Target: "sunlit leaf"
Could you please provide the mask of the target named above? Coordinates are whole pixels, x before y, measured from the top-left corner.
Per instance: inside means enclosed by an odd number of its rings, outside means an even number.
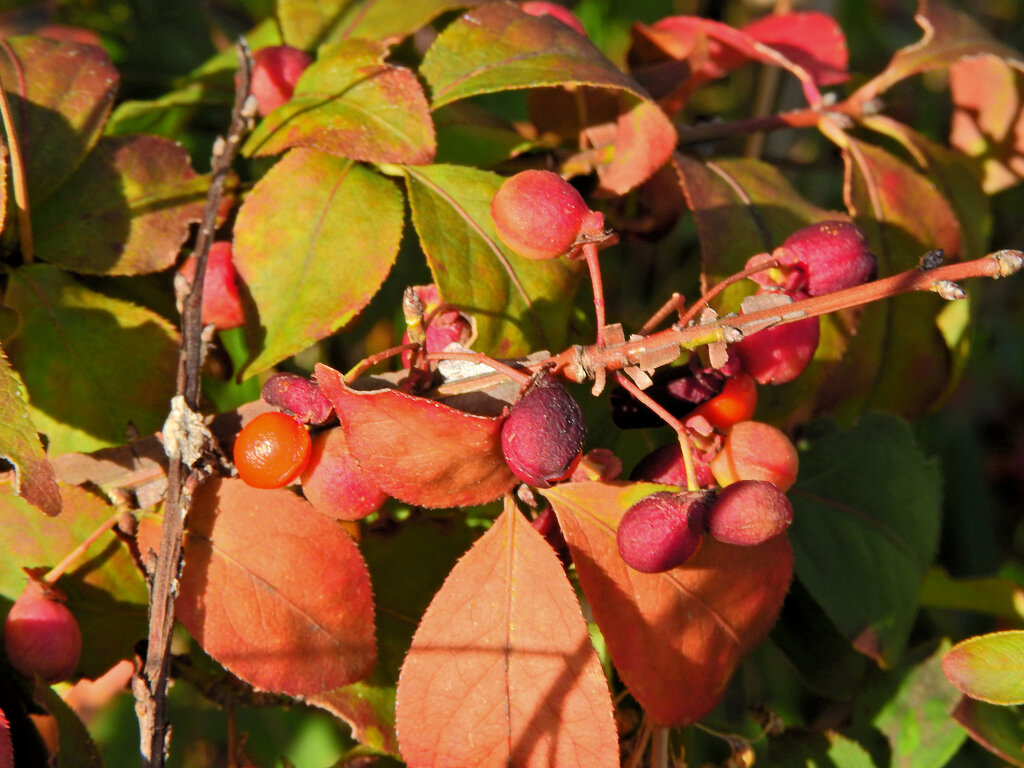
[[[511,505],[455,566],[422,619],[402,669],[398,690],[397,719],[401,751],[410,768],[430,768],[441,765],[530,768],[555,765],[568,767],[618,766],[618,745],[609,692],[574,592],[553,549]]]
[[[47,458],[29,414],[25,394],[19,378],[11,368],[2,348],[0,348],[0,455],[12,464],[15,470],[15,491],[24,499],[52,517],[60,513],[61,499],[54,471]]]
[[[390,44],[405,38],[448,11],[479,5],[485,0],[419,0],[412,4],[405,0],[367,0],[348,9],[334,29],[330,39],[341,39],[362,38]]]
[[[148,597],[145,583],[127,547],[111,533],[107,533],[58,581],[57,587],[68,596],[66,604],[78,621],[83,635],[83,653],[78,672],[86,676],[97,677],[120,659],[133,657],[133,644],[146,636],[146,608]],[[22,568],[53,568],[117,511],[94,494],[77,487],[60,485],[63,513],[55,518],[45,517],[35,508],[16,496],[10,484],[0,484],[0,543],[5,555],[0,561],[0,594],[7,607],[23,590],[27,580]]]
[[[611,92],[620,104],[601,140],[593,143],[593,153],[604,188],[621,194],[645,180],[666,161],[676,141],[674,128],[637,82],[617,69],[590,41],[551,17],[525,14],[510,3],[490,3],[468,11],[441,34],[428,51],[420,70],[433,90],[431,96],[434,109],[470,96],[507,90],[560,86],[574,88],[585,86]],[[574,113],[578,108],[578,102],[570,95],[565,102]]]
[[[283,39],[286,44],[306,50],[312,50],[325,41],[331,31],[348,7],[354,4],[352,0],[277,0],[276,9]]]
[[[498,239],[490,213],[490,202],[504,178],[495,174],[461,166],[433,165],[405,168],[414,224],[442,299],[475,317],[477,324],[476,350],[498,357],[515,357],[540,348],[560,349],[566,344],[571,303],[582,265],[565,259],[539,261],[522,258],[503,245]]]
[[[1024,56],[1014,49],[998,41],[974,19],[941,0],[918,0],[918,8],[915,18],[923,33],[920,40],[899,50],[881,73],[860,87],[851,98],[855,101],[863,101],[876,98],[901,80],[937,68],[945,68],[963,59],[989,54],[1005,60],[1017,69],[1024,69]]]
[[[319,363],[315,375],[319,385],[334,407],[353,457],[362,468],[373,476],[382,490],[398,499],[423,507],[450,507],[483,504],[501,496],[517,482],[504,460],[500,440],[501,418],[476,415],[456,410],[441,403],[390,389],[363,392],[347,388],[340,373]]]
[[[398,744],[395,732],[395,695],[400,666],[408,650],[419,619],[456,561],[472,544],[475,534],[470,527],[446,518],[414,517],[401,523],[367,528],[360,541],[360,548],[366,560],[374,587],[378,634],[378,665],[368,680],[306,698],[307,702],[323,708],[342,718],[352,726],[355,738],[361,743],[397,756]]]
[[[245,375],[255,374],[338,330],[364,308],[379,289],[396,258],[403,225],[401,194],[393,182],[356,163],[310,149],[293,149],[257,183],[240,210],[234,232],[234,263],[257,312],[247,314],[246,326],[251,356]]]
[[[243,151],[257,155],[277,154],[293,147],[311,147],[330,154],[362,161],[420,164],[430,162],[435,152],[435,141],[428,103],[415,74],[410,70],[385,63],[386,50],[365,40],[350,40],[321,50],[317,60],[303,72],[292,98],[265,118],[248,139]]]
[[[6,346],[11,362],[20,375],[27,390],[32,421],[49,439],[49,453],[53,456],[72,451],[86,452],[124,442],[131,427],[143,433],[156,431],[164,421],[174,391],[178,341],[174,326],[152,311],[88,289],[63,272],[49,265],[35,264],[11,270],[4,303],[18,311],[22,319],[21,333]]]
[[[904,649],[918,606],[918,590],[938,545],[941,505],[941,475],[937,462],[923,457],[906,422],[887,415],[867,414],[850,430],[829,429],[818,436],[809,436],[807,447],[800,451],[800,474],[789,494],[795,511],[790,531],[795,552],[797,576],[833,622],[859,650],[884,665],[895,663]],[[882,478],[885,482],[865,482],[865,478]]]
[[[200,219],[209,179],[195,175],[186,151],[178,144],[156,136],[137,135],[119,138],[103,138],[73,174],[33,214],[36,252],[40,258],[75,272],[119,275],[157,272],[172,267],[190,231],[190,226]]]
[[[614,666],[633,696],[655,722],[667,725],[689,724],[703,717],[719,702],[739,661],[765,637],[776,619],[792,575],[792,549],[784,534],[755,547],[740,547],[723,544],[706,535],[697,554],[681,566],[663,573],[645,574],[626,566],[618,552],[615,533],[622,515],[638,499],[664,487],[647,484],[584,482],[559,485],[543,492],[555,510],[590,608],[607,644]]]
[[[992,56],[981,56],[956,62],[949,70],[950,96],[954,106],[949,141],[951,146],[981,162],[984,174],[983,188],[986,193],[993,194],[1017,184],[1024,178],[1024,72],[1019,65],[1016,69],[1002,59]]]
[[[1011,630],[972,637],[959,643],[942,658],[942,670],[950,681],[961,691],[972,698],[994,704],[1007,705],[1024,703],[1024,631]]]
[[[78,43],[60,42],[39,37],[9,38],[0,57],[0,81],[11,103],[14,121],[19,130],[18,143],[26,168],[29,199],[33,205],[38,205],[74,171],[100,136],[114,100],[120,77],[103,48]]]
[[[238,677],[259,688],[299,696],[321,693],[362,679],[372,671],[376,657],[373,598],[367,568],[353,540],[337,522],[318,513],[303,499],[287,490],[257,490],[236,479],[212,479],[203,484],[195,495],[184,542],[185,563],[176,610],[177,617],[208,654]],[[156,522],[149,519],[149,530],[140,535],[140,549],[153,548],[159,538]]]
[[[633,28],[633,65],[642,81],[653,78],[652,87],[669,114],[679,111],[692,93],[705,84],[751,62],[761,62],[785,69],[799,79],[809,105],[819,104],[822,99],[818,86],[840,83],[848,78],[846,41],[841,29],[832,17],[817,11],[767,16],[739,29],[718,21],[692,16],[673,16],[662,18],[652,25],[636,24]],[[686,62],[688,70],[666,67],[665,61]]]

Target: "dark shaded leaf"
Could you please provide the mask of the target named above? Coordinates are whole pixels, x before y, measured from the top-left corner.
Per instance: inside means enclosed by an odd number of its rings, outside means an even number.
[[[194,173],[187,152],[178,144],[156,136],[136,135],[120,138],[103,138],[73,174],[33,214],[36,252],[40,258],[72,271],[95,274],[130,275],[161,271],[173,266],[193,223],[200,219],[209,180]]]
[[[11,270],[4,303],[21,313],[21,333],[6,346],[12,364],[21,376],[28,393],[30,415],[36,428],[48,436],[50,456],[73,451],[89,452],[109,445],[122,444],[131,426],[143,433],[154,432],[163,424],[174,391],[178,341],[175,329],[166,320],[148,309],[92,291],[54,267],[38,264]]]

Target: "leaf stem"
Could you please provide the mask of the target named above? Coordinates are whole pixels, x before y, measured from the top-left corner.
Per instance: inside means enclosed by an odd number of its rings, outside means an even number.
[[[13,194],[19,221],[19,238],[23,262],[30,265],[34,260],[34,242],[32,232],[29,202],[24,160],[12,112],[5,88],[0,83],[0,113],[4,127],[10,159]],[[20,72],[17,60],[7,42],[3,40],[2,45],[16,70]]]
[[[116,526],[121,519],[123,512],[119,511],[105,520],[84,540],[59,563],[43,576],[42,581],[52,586],[91,546],[96,541],[107,532]]]

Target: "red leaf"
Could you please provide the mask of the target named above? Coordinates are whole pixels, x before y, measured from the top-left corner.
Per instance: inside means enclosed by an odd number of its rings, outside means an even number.
[[[666,725],[690,724],[705,715],[719,702],[728,681],[740,660],[763,640],[774,623],[791,579],[793,564],[792,548],[785,534],[752,548],[725,545],[706,535],[699,551],[685,564],[664,573],[646,574],[628,568],[617,552],[616,531],[620,518],[636,500],[665,487],[648,484],[586,482],[561,485],[543,492],[553,506],[566,539],[585,594],[620,677],[654,721]]]
[[[1024,75],[1001,59],[991,56],[984,56],[958,62],[949,69],[951,98],[954,106],[949,144],[962,152],[982,162],[984,192],[993,194],[1019,183],[1024,176]]]
[[[757,61],[786,69],[800,80],[808,103],[817,106],[822,98],[817,86],[835,84],[846,79],[847,60],[845,38],[833,19],[821,13],[799,13],[761,20],[741,30],[720,22],[691,16],[676,16],[663,18],[651,26],[636,24],[633,29],[633,56],[638,65],[640,78],[669,76],[677,81],[673,86],[655,87],[656,93],[672,90],[662,102],[669,114],[681,109],[687,97],[704,84],[748,63]],[[686,62],[689,67],[688,77],[679,84],[679,72],[663,66],[672,60]]]
[[[516,481],[503,458],[500,437],[502,419],[479,416],[457,410],[438,402],[388,389],[365,392],[350,389],[339,372],[319,363],[315,374],[317,382],[334,407],[354,458],[361,467],[372,475],[384,492],[410,504],[431,508],[476,505],[492,501],[513,487]]]
[[[210,480],[197,491],[187,522],[185,561],[177,607],[178,619],[209,654],[233,674],[259,688],[297,696],[314,694],[358,681],[370,673],[376,661],[373,600],[367,568],[353,540],[338,523],[314,511],[309,504],[288,490],[254,490],[238,479]]]
[[[399,676],[397,722],[401,752],[410,768],[435,768],[439,766],[470,766],[488,768],[556,766],[560,768],[618,766],[618,746],[610,696],[575,595],[552,548],[517,511],[509,508],[457,564],[425,613]]]

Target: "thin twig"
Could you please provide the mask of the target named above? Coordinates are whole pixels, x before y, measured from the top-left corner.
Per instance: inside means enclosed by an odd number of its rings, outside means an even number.
[[[184,454],[171,450],[165,425],[165,445],[169,453],[168,484],[160,546],[151,583],[149,636],[145,664],[133,682],[140,727],[140,747],[143,768],[162,768],[166,761],[170,730],[166,715],[171,636],[174,622],[174,603],[182,562],[182,543],[185,517],[191,505],[192,494],[204,478],[196,457],[186,459]],[[212,162],[212,176],[196,246],[198,258],[194,282],[182,308],[182,342],[179,354],[177,392],[184,405],[176,405],[168,422],[170,426],[179,408],[184,411],[186,419],[198,411],[202,354],[202,292],[209,247],[213,237],[218,209],[231,165],[251,118],[249,91],[253,57],[243,39],[237,47],[240,64],[234,108],[227,137],[215,144]]]

